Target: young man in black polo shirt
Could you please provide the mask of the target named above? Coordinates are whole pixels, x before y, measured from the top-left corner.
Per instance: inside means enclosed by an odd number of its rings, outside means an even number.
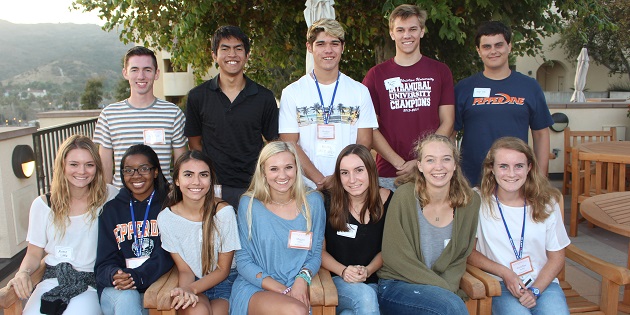
[[[278,136],[278,108],[272,92],[245,76],[243,70],[250,54],[250,43],[248,38],[237,26],[221,26],[215,33],[212,39],[212,56],[219,67],[219,75],[194,88],[189,92],[187,101],[185,135],[188,137],[190,150],[201,150],[212,159],[219,183],[222,187],[222,198],[237,209],[240,196],[246,191],[254,171],[257,159],[263,144],[263,137],[267,140],[275,140]]]

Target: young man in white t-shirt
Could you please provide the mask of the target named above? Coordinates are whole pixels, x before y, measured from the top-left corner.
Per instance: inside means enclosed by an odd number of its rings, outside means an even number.
[[[339,71],[339,64],[344,48],[344,31],[339,22],[331,19],[321,19],[312,24],[307,33],[306,49],[314,55],[314,70],[286,87],[282,93],[280,105],[279,128],[280,140],[295,143],[298,155],[304,171],[306,184],[312,188],[320,189],[324,187],[327,179],[334,171],[335,162],[340,151],[347,145],[358,143],[371,148],[373,129],[378,127],[370,94],[366,87]]]

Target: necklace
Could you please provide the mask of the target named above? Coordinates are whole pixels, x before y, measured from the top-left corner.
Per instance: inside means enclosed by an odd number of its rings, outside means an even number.
[[[270,202],[273,204],[278,205],[282,207],[287,205],[291,203],[293,200],[293,198],[292,198],[286,202],[283,203],[281,202],[276,201],[272,199],[270,199]]]

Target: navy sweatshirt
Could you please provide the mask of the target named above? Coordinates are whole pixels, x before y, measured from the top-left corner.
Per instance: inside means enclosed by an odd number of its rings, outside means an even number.
[[[132,197],[130,191],[123,187],[115,198],[105,204],[102,213],[99,217],[98,243],[95,270],[99,297],[104,287],[113,287],[113,276],[119,269],[126,273],[130,273],[135,283],[137,290],[142,293],[161,276],[173,267],[173,261],[169,253],[161,247],[161,240],[157,223],[157,217],[162,208],[165,196],[154,195],[147,219],[142,247],[142,255],[151,256],[142,265],[134,269],[126,268],[126,258],[136,258],[132,248],[134,241],[133,235],[131,231],[132,223],[129,200],[133,199],[133,207],[137,228],[136,233],[140,232],[149,198],[143,201],[139,201]]]

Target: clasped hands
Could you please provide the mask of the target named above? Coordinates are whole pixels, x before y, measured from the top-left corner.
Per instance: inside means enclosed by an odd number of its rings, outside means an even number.
[[[350,283],[356,283],[365,282],[368,276],[368,272],[367,267],[359,265],[348,265],[344,270],[341,275],[343,280]]]
[[[506,287],[514,297],[518,298],[520,303],[525,307],[529,309],[533,308],[536,304],[536,298],[531,291],[526,288],[526,286],[518,276],[513,271],[508,269],[508,272],[502,278]]]

